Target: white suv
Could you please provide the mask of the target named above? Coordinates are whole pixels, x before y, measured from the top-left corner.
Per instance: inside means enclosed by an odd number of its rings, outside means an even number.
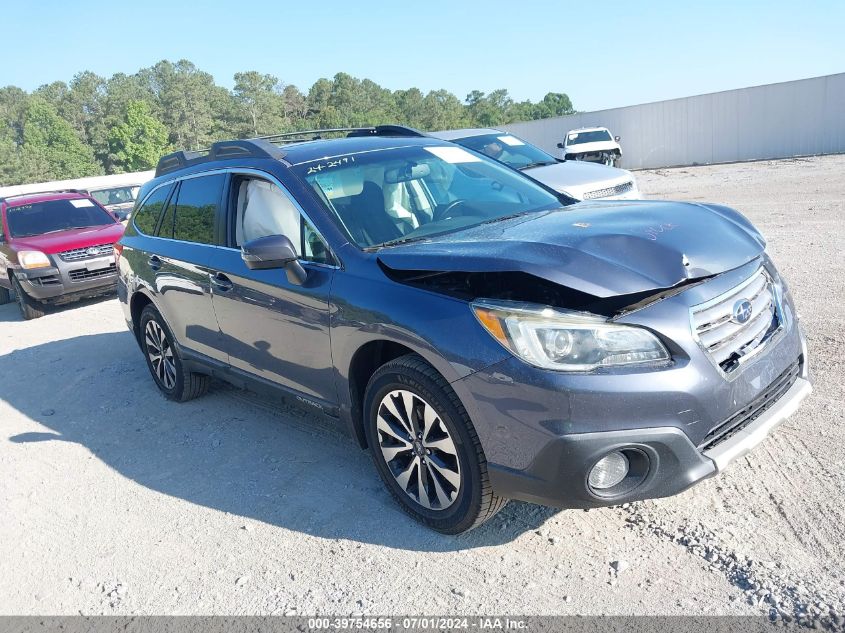
[[[562,150],[561,157],[565,160],[578,160],[601,163],[608,166],[618,166],[622,155],[619,136],[613,137],[608,129],[603,127],[572,129],[567,134],[564,142],[556,144],[558,148]]]

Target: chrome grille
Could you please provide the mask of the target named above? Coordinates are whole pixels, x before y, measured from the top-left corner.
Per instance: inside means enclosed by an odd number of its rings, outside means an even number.
[[[100,269],[90,270],[84,268],[71,270],[67,274],[73,282],[78,282],[117,274],[116,273],[116,264],[112,263],[109,267]]]
[[[780,311],[773,282],[764,269],[760,268],[757,272],[740,285],[711,301],[691,308],[693,334],[709,357],[726,373],[735,370],[743,359],[761,349],[780,327]],[[747,300],[751,306],[751,316],[744,322],[734,316],[734,311],[742,300]]]
[[[59,256],[63,261],[70,262],[80,261],[112,254],[114,245],[110,243],[64,251],[59,253]]]
[[[621,195],[630,191],[633,189],[633,181],[628,181],[612,187],[610,187],[591,191],[584,194],[584,199],[593,199],[609,197]]]

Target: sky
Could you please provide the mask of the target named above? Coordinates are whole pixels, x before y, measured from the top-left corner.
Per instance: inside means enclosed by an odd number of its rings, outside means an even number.
[[[845,71],[845,0],[760,1],[746,0],[697,2],[587,1],[484,0],[424,0],[420,2],[310,0],[306,2],[252,0],[248,2],[108,1],[2,0],[3,45],[0,49],[0,86],[15,85],[30,91],[54,80],[68,81],[78,72],[87,69],[107,77],[118,72],[130,74],[164,59],[188,59],[213,76],[218,84],[231,88],[235,72],[252,70],[268,73],[305,91],[318,79],[343,71],[394,90],[416,86],[424,91],[445,88],[462,99],[472,90],[490,91],[505,87],[515,100],[539,100],[548,92],[566,92],[578,110],[588,111]]]

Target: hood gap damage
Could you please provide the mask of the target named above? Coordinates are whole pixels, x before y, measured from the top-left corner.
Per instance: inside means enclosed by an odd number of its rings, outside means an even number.
[[[434,292],[469,302],[481,298],[535,303],[573,311],[580,311],[613,318],[638,310],[679,293],[710,278],[715,275],[685,280],[672,287],[649,290],[643,292],[607,297],[597,297],[581,291],[566,287],[521,271],[474,272],[456,271],[400,270],[391,268],[379,260],[380,266],[386,275],[394,281]]]

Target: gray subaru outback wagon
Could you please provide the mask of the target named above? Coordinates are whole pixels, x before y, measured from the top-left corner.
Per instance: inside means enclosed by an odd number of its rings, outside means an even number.
[[[203,394],[212,375],[246,386],[284,392],[338,420],[368,450],[385,485],[405,511],[435,530],[456,534],[483,523],[511,498],[575,509],[675,494],[716,473],[764,439],[810,393],[806,345],[787,286],[767,254],[763,237],[740,213],[720,205],[658,201],[583,202],[578,204],[485,156],[405,128],[385,126],[215,143],[206,154],[177,152],[161,159],[154,180],[144,185],[127,231],[116,248],[119,299],[158,389],[180,402]]]

